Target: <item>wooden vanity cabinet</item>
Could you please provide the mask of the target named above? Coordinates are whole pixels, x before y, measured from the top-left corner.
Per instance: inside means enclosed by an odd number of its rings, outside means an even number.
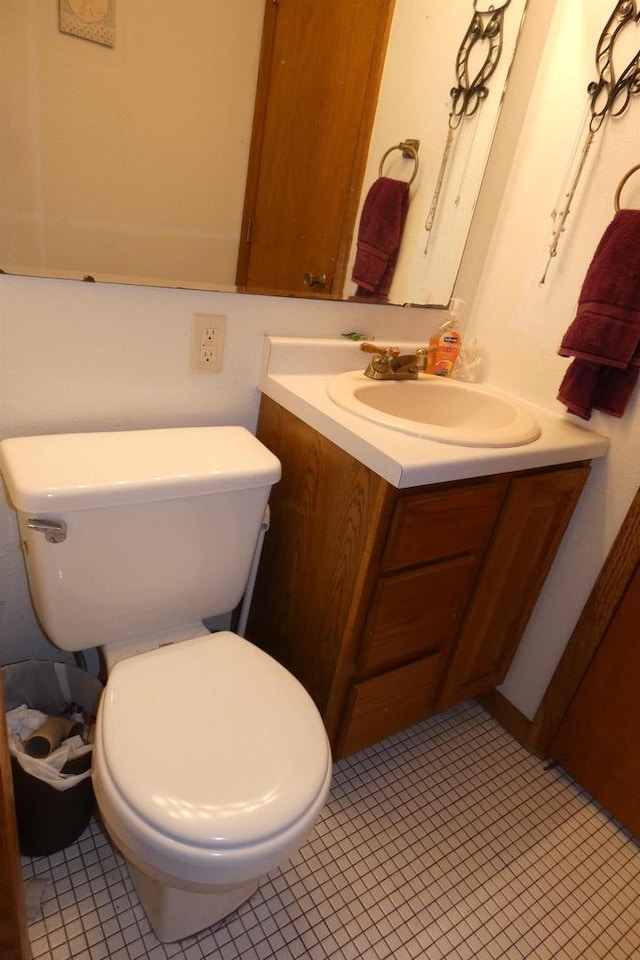
[[[271,527],[264,544],[247,631],[248,638],[284,664],[308,689],[323,716],[336,758],[348,755],[457,702],[490,690],[503,680],[590,468],[587,463],[398,490],[269,398],[262,399],[257,435],[282,462],[283,476],[270,495]]]
[[[437,708],[442,709],[485,692],[499,685],[504,679],[576,505],[590,469],[587,463],[577,464],[511,475],[508,491],[492,541],[476,583],[473,601],[469,607],[438,697]]]

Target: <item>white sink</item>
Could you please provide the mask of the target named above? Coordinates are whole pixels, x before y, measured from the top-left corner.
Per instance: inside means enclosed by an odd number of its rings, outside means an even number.
[[[409,434],[455,445],[501,447],[523,445],[536,440],[541,434],[540,427],[531,414],[510,397],[484,385],[470,384],[420,373],[418,380],[394,381],[369,379],[359,370],[338,374],[329,380],[327,389],[330,399],[340,407],[369,421]]]

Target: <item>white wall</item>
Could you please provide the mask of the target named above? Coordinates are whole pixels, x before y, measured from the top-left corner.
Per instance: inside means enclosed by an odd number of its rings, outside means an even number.
[[[555,399],[568,360],[556,356],[562,335],[574,316],[581,284],[598,241],[612,217],[615,190],[625,171],[639,162],[640,102],[635,97],[625,115],[607,123],[597,136],[571,210],[556,260],[551,263],[545,284],[539,283],[546,266],[553,225],[550,212],[559,207],[567,188],[567,171],[580,152],[585,135],[586,84],[595,78],[594,48],[612,9],[610,0],[564,0],[557,4],[546,49],[506,189],[501,210],[471,314],[470,329],[487,348],[489,381],[553,410],[565,411]],[[595,413],[588,426],[611,438],[610,456],[595,466],[575,516],[505,684],[501,691],[528,716],[532,718],[640,481],[640,411],[637,393],[622,421]],[[627,206],[640,207],[640,173],[622,195]],[[638,35],[634,29],[630,48],[637,51]],[[627,63],[630,47],[615,61]]]
[[[434,324],[433,313],[350,303],[343,304],[1,277],[0,282],[0,436],[57,430],[232,422],[254,425],[258,400],[256,384],[262,333],[332,335],[356,328],[377,334],[380,339],[423,338]],[[555,355],[562,333],[572,319],[582,280],[594,249],[612,213],[613,194],[622,175],[639,160],[640,99],[632,102],[629,112],[601,133],[576,199],[558,257],[552,265],[545,286],[539,284],[551,235],[550,213],[556,204],[584,114],[587,84],[593,77],[593,47],[611,10],[610,0],[564,0],[556,5],[555,18],[505,192],[500,217],[487,253],[480,287],[472,305],[468,332],[480,338],[489,359],[489,380],[548,408],[562,411],[554,398],[567,362]],[[611,455],[596,466],[502,692],[518,707],[532,717],[640,481],[638,396],[621,422],[596,414],[590,425],[611,437]],[[12,512],[0,507],[0,659],[58,655],[41,637],[31,614]],[[189,319],[194,311],[228,316],[225,367],[219,376],[199,376],[186,372]],[[640,206],[640,174],[623,195],[630,205]],[[486,250],[467,249],[467,258],[485,258]]]
[[[0,276],[0,437],[54,432],[229,423],[255,427],[259,396],[256,386],[264,333],[330,336],[354,330],[376,334],[381,341],[428,336],[432,315],[393,307],[187,291]],[[0,663],[27,658],[61,658],[61,654],[43,639],[32,614],[14,517],[0,492]],[[227,316],[224,364],[221,374],[188,373],[189,329],[193,312]]]
[[[390,147],[408,138],[420,141],[418,171],[410,192],[411,200],[400,254],[389,298],[392,303],[417,303],[448,304],[500,111],[504,91],[522,21],[525,0],[512,0],[504,16],[503,49],[495,72],[488,83],[489,95],[472,118],[465,118],[456,133],[441,190],[438,212],[427,248],[428,236],[425,225],[438,179],[452,104],[450,89],[457,83],[455,67],[457,51],[471,23],[472,5],[466,0],[398,0],[395,7],[361,197],[361,207],[372,182],[378,177],[381,160]],[[410,179],[414,171],[414,160],[403,158],[401,151],[394,151],[385,159],[382,174],[399,179]],[[468,59],[472,79],[487,55],[486,45],[481,42]],[[353,262],[357,235],[350,255]],[[347,282],[348,294],[356,289]]]

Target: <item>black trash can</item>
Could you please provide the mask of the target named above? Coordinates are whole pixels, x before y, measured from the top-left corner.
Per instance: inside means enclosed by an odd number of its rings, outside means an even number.
[[[11,758],[20,854],[32,857],[50,855],[73,843],[87,827],[95,805],[95,801],[90,773],[92,754],[90,749],[81,756],[70,760],[61,768],[58,785],[67,789],[59,789],[38,775],[38,762],[11,748]],[[2,675],[6,711],[25,705],[49,715],[61,715],[70,704],[79,704],[89,717],[95,715],[103,688],[101,682],[75,666],[47,661],[26,661],[2,667]]]

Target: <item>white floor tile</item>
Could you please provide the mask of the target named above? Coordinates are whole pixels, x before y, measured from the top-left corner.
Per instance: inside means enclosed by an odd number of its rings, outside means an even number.
[[[559,769],[548,770],[509,736],[475,703],[464,704],[336,764],[331,798],[312,837],[293,860],[268,876],[254,896],[231,917],[181,944],[161,945],[151,932],[122,861],[96,820],[74,846],[48,858],[22,860],[24,879],[45,876],[51,879],[41,918],[29,927],[34,960],[294,960],[541,960],[626,960],[640,954],[640,846]]]

